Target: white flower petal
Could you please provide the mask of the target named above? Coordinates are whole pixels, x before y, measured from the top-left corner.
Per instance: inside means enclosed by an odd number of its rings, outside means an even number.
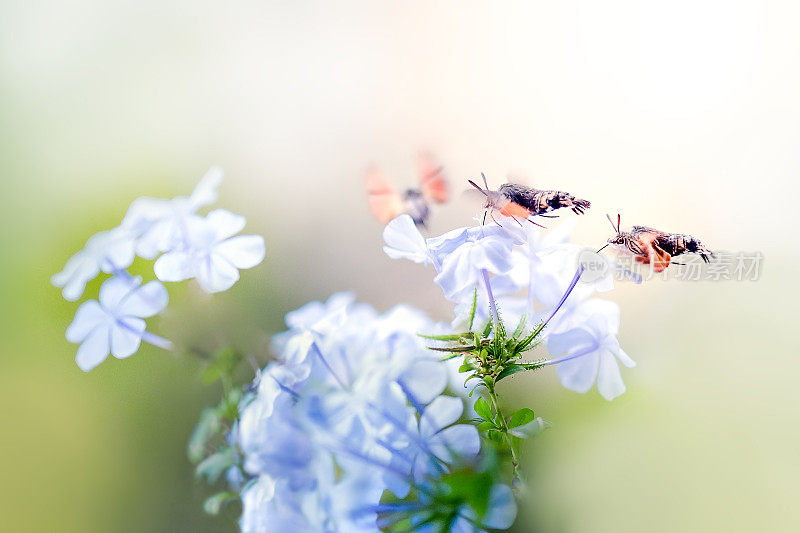
[[[152,316],[162,311],[166,306],[168,302],[168,294],[166,289],[163,284],[157,281],[150,281],[128,295],[122,303],[121,315],[145,318]]]
[[[427,248],[425,240],[419,230],[414,223],[412,218],[407,214],[403,214],[390,221],[386,226],[383,232],[383,237],[386,244],[383,248],[384,252],[392,259],[408,259],[416,263],[426,263],[431,261]]]
[[[119,359],[128,357],[134,354],[138,349],[141,342],[141,335],[145,328],[145,324],[144,320],[136,318],[128,318],[121,321],[123,324],[116,324],[111,330],[111,352],[113,356]]]
[[[563,386],[568,389],[576,392],[583,393],[587,392],[593,385],[598,373],[599,359],[599,354],[595,351],[579,357],[562,362],[557,365],[557,374]]]
[[[218,195],[217,188],[225,176],[221,168],[217,166],[212,166],[201,179],[191,195],[190,202],[194,210],[213,203],[217,200]]]
[[[400,384],[409,395],[413,397],[414,402],[420,404],[427,404],[442,393],[446,387],[448,378],[446,367],[438,361],[419,361],[403,373],[399,380]]]
[[[225,259],[217,254],[211,254],[197,263],[194,268],[197,280],[200,285],[206,292],[211,293],[220,292],[229,289],[239,278],[238,270]]]
[[[460,424],[448,427],[436,434],[431,445],[431,449],[434,454],[450,463],[455,457],[474,457],[480,450],[480,437],[476,427],[468,424]]]
[[[112,273],[130,266],[135,258],[135,253],[136,241],[133,235],[120,228],[116,228],[111,230],[108,242],[104,247],[102,254],[102,260],[100,263],[103,270],[108,273]]]
[[[105,309],[114,314],[123,300],[133,291],[137,288],[141,281],[141,278],[127,277],[124,274],[107,279],[102,285],[100,289],[99,298],[100,303]]]
[[[615,357],[610,352],[603,352],[600,356],[599,372],[597,379],[597,387],[599,392],[605,399],[610,401],[624,393],[626,389]]]
[[[482,523],[483,527],[500,530],[505,530],[511,527],[516,519],[517,507],[511,488],[503,484],[496,484],[491,488],[489,498],[489,506]]]
[[[193,256],[186,252],[175,251],[166,253],[159,257],[154,264],[154,272],[157,278],[164,282],[178,282],[194,277]]]
[[[547,338],[547,348],[551,355],[556,356],[567,354],[572,355],[589,350],[597,346],[597,340],[590,331],[581,327],[577,327],[561,333],[552,333]]]
[[[78,349],[76,356],[76,362],[80,369],[87,373],[106,359],[110,350],[109,341],[109,328],[105,326],[99,326],[94,329],[85,339]]]
[[[205,221],[213,230],[217,240],[222,240],[232,236],[240,232],[246,226],[246,220],[243,216],[236,214],[224,209],[215,209],[206,216]]]
[[[86,283],[95,278],[100,271],[99,263],[90,256],[90,252],[84,249],[74,255],[70,258],[62,271],[56,274],[51,278],[51,282],[54,286],[63,287],[62,294],[65,299],[69,301],[75,301],[80,298],[84,291]]]
[[[214,249],[214,253],[222,256],[231,264],[240,269],[246,269],[251,268],[259,264],[264,259],[265,253],[265,245],[263,237],[256,235],[245,235],[241,236],[236,236],[219,243]]]
[[[445,396],[440,396],[428,405],[423,412],[420,418],[420,434],[425,438],[429,437],[439,431],[443,428],[456,422],[461,416],[463,412],[463,403],[460,398]]]
[[[110,318],[96,300],[90,300],[83,303],[78,309],[72,322],[68,327],[66,331],[66,339],[72,343],[81,343],[97,326],[108,324]]]

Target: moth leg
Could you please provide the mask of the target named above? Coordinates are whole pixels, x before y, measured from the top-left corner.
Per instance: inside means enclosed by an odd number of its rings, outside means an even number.
[[[498,222],[495,218],[493,214],[494,213],[490,214],[490,215],[492,219],[495,223],[496,224],[502,228],[504,226]]]

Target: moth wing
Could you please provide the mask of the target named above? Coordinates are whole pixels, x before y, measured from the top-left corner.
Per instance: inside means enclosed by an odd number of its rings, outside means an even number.
[[[366,177],[366,185],[368,196],[368,200],[371,212],[381,223],[385,224],[398,216],[404,211],[402,199],[390,181],[380,170],[375,167],[370,167],[367,172]]]
[[[666,269],[669,265],[671,260],[671,255],[660,247],[655,240],[651,244],[651,252],[654,272],[659,273]]]
[[[499,208],[500,213],[505,216],[511,216],[518,217],[523,219],[527,219],[531,215],[531,211],[525,207],[515,202],[506,199],[505,201]]]
[[[449,195],[448,184],[443,172],[443,168],[436,162],[430,154],[426,153],[421,153],[418,158],[418,169],[420,177],[420,187],[424,196],[430,201],[437,203],[443,203],[448,201]]]
[[[658,239],[663,233],[649,228],[639,227],[635,227],[634,230],[640,230],[638,233],[639,242],[647,253],[646,257],[637,258],[638,261],[647,264],[652,263],[654,272],[659,273],[663,271],[669,266],[671,259],[671,255],[658,245]]]

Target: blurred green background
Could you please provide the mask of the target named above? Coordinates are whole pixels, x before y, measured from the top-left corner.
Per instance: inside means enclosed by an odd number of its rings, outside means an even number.
[[[800,37],[795,29],[800,10],[794,2],[629,1],[515,2],[494,7],[482,2],[186,2],[4,1],[0,1],[0,175],[2,183],[0,286],[2,290],[0,393],[0,529],[7,531],[235,531],[236,511],[214,519],[202,515],[205,488],[193,479],[184,444],[202,407],[215,399],[217,390],[200,386],[198,361],[146,347],[127,361],[110,360],[86,375],[74,365],[75,348],[62,335],[78,305],[63,301],[48,280],[92,233],[116,225],[133,197],[186,195],[210,164],[227,170],[219,204],[249,217],[248,230],[266,236],[268,258],[230,291],[208,299],[188,283],[171,288],[171,307],[151,325],[186,347],[234,345],[266,361],[268,336],[281,329],[283,313],[338,290],[352,290],[381,309],[406,300],[445,320],[451,311],[423,267],[389,260],[381,253],[380,226],[369,217],[361,182],[366,164],[376,162],[402,186],[414,182],[413,154],[422,147],[436,152],[455,182],[484,171],[495,185],[511,175],[590,198],[595,206],[577,225],[577,240],[594,244],[608,237],[604,213],[623,213],[623,225],[642,224],[697,235],[713,249],[764,253],[763,271],[758,282],[649,282],[641,286],[620,285],[610,296],[622,305],[621,343],[639,365],[622,373],[630,390],[615,402],[563,390],[552,371],[518,377],[503,391],[508,402],[525,402],[556,424],[528,450],[529,493],[524,494],[518,531],[797,531],[800,517],[795,501],[800,483],[800,358],[795,343],[798,265],[796,200],[800,187]],[[459,200],[433,213],[434,234],[468,222],[475,207]]]

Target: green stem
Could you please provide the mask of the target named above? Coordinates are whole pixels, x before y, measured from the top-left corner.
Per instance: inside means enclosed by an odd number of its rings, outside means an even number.
[[[512,443],[512,437],[508,432],[508,428],[507,421],[501,410],[498,396],[494,388],[487,387],[486,389],[489,397],[490,405],[495,413],[497,418],[501,424],[500,428],[505,438],[511,454],[514,472],[514,476],[518,478],[519,474],[518,469],[519,465],[519,461],[513,446]]]

